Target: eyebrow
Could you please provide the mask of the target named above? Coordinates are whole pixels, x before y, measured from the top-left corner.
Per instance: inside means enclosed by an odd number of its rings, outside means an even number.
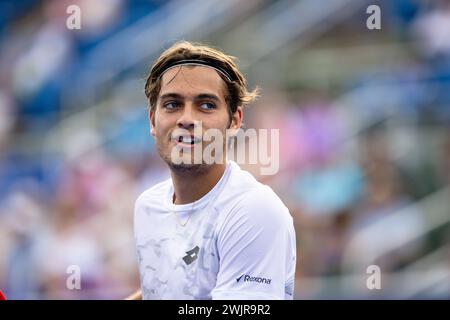
[[[210,94],[205,93],[195,96],[194,101],[197,101],[206,99],[213,100],[217,102],[221,102],[220,101],[219,97],[214,94]],[[167,93],[162,95],[161,95],[159,99],[162,100],[169,98],[171,98],[179,100],[183,100],[184,98],[184,96],[177,93]]]

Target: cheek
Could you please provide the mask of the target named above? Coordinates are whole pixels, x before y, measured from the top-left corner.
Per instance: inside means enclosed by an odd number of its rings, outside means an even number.
[[[155,114],[154,121],[154,130],[156,135],[159,136],[164,135],[170,128],[171,121],[169,117],[166,116],[161,114],[157,111]]]
[[[221,111],[216,114],[213,118],[207,119],[204,122],[206,128],[206,124],[207,122],[208,128],[216,128],[220,130],[228,128],[230,123],[230,116],[227,109],[221,109]]]

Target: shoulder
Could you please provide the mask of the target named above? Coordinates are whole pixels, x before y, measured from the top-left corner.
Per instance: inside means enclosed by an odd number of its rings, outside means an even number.
[[[270,253],[276,255],[272,250],[282,250],[279,248],[286,248],[286,250],[293,247],[295,242],[295,231],[292,217],[288,209],[272,189],[268,186],[260,184],[243,193],[235,200],[230,209],[223,217],[220,221],[217,230],[217,247],[222,258],[233,256],[239,254],[246,256],[251,256],[253,260],[263,259],[266,254]],[[262,252],[261,248],[265,248]]]
[[[285,224],[293,221],[288,209],[272,188],[266,185],[259,183],[260,184],[242,194],[241,202],[237,214],[241,216],[250,218],[257,223],[268,224]]]
[[[135,240],[138,241],[143,241],[149,237],[152,234],[147,226],[155,224],[157,220],[155,220],[160,212],[164,212],[165,208],[165,202],[167,199],[167,195],[171,186],[171,179],[161,182],[146,190],[139,195],[135,202],[133,219]]]
[[[171,178],[166,180],[155,185],[146,190],[140,194],[137,198],[135,202],[135,210],[153,204],[163,201],[166,197],[172,184]]]
[[[244,170],[240,169],[238,165],[234,163],[234,168],[227,191],[222,203],[227,203],[229,209],[222,222],[222,229],[235,225],[241,225],[244,223],[257,227],[261,227],[265,229],[269,229],[292,225],[292,218],[288,209],[272,188],[257,181],[251,174]]]

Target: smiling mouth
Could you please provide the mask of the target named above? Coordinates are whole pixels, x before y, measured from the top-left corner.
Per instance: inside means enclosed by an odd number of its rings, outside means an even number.
[[[181,135],[177,137],[174,137],[174,140],[177,144],[192,145],[196,144],[201,142],[201,139],[194,137],[196,136],[191,136]]]

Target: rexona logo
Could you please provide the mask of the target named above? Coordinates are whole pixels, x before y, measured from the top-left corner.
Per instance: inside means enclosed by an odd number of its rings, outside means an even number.
[[[241,281],[246,282],[254,282],[266,284],[270,284],[271,283],[271,279],[260,277],[255,277],[248,275],[242,275],[238,278],[235,279],[237,280],[235,281],[240,282],[241,279],[244,279]]]

